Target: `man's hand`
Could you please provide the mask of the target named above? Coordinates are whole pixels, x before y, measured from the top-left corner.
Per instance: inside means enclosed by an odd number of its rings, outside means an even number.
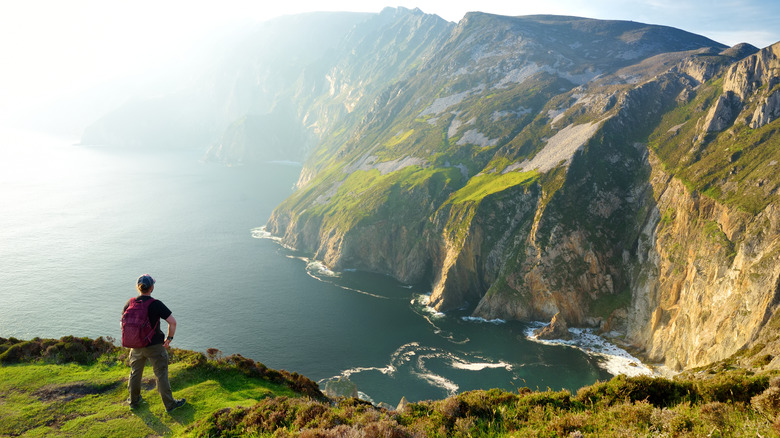
[[[170,343],[175,333],[177,324],[175,318],[171,315],[165,319],[168,324],[168,332],[166,340],[163,344],[164,348],[169,348]]]

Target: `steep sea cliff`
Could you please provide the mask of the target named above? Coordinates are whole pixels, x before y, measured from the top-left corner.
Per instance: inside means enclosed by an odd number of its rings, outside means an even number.
[[[294,246],[312,251],[329,264],[387,273],[405,281],[431,281],[433,306],[441,310],[472,306],[475,317],[546,321],[559,313],[570,324],[623,333],[624,341],[643,353],[647,360],[681,370],[721,360],[752,344],[780,304],[777,213],[777,180],[770,168],[778,162],[773,129],[756,126],[771,117],[776,57],[771,47],[740,60],[720,50],[700,49],[660,61],[650,57],[648,68],[633,67],[646,78],[626,85],[625,67],[612,77],[598,78],[552,100],[514,137],[497,137],[502,146],[494,148],[486,164],[463,180],[454,166],[438,169],[430,162],[398,168],[423,181],[375,184],[372,176],[359,191],[342,186],[360,172],[343,170],[344,180],[330,187],[332,196],[360,198],[366,191],[377,190],[370,202],[380,197],[386,202],[346,228],[326,221],[353,209],[320,194],[313,204],[301,198],[279,206],[268,226]],[[327,213],[295,215],[296,208],[328,205]],[[306,224],[301,227],[294,219],[284,225],[277,219],[289,213]],[[730,112],[724,116],[724,96],[734,93],[743,103],[729,97]],[[469,106],[458,106],[448,131]],[[726,144],[736,138],[749,138],[746,144]],[[492,146],[481,143],[473,158]],[[443,202],[440,192],[450,193]]]
[[[286,59],[274,50],[237,50],[222,73],[208,75],[201,90],[224,90],[200,96],[214,107],[231,109],[212,118],[211,158],[233,164],[273,157],[277,159],[307,157],[295,192],[275,209],[266,227],[286,245],[307,253],[336,270],[353,269],[390,275],[403,282],[431,285],[431,304],[440,311],[467,308],[477,317],[547,321],[557,314],[570,325],[612,332],[650,360],[678,369],[706,365],[749,347],[777,356],[777,337],[772,334],[780,298],[778,218],[780,44],[760,50],[744,43],[731,48],[679,29],[628,22],[552,16],[508,17],[472,12],[456,25],[416,10],[396,9],[361,15],[313,15],[271,23],[258,35],[279,35],[281,47],[305,47],[309,28],[327,29],[307,58]],[[271,138],[275,148],[294,142],[285,152],[264,153],[262,138]],[[89,132],[113,139],[111,126],[99,124]]]

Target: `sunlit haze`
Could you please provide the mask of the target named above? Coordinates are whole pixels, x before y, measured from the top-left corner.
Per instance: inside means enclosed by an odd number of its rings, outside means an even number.
[[[761,48],[780,40],[777,20],[780,16],[780,2],[771,0],[727,1],[698,0],[694,1],[648,0],[627,2],[611,0],[566,0],[542,2],[489,0],[476,1],[396,1],[389,3],[377,0],[307,1],[263,2],[247,0],[209,1],[154,1],[114,2],[79,0],[66,1],[33,1],[3,2],[0,6],[0,54],[4,63],[0,73],[0,121],[7,121],[41,109],[57,99],[69,99],[93,89],[92,101],[106,98],[99,88],[121,78],[126,98],[133,94],[133,87],[140,87],[142,74],[155,69],[186,68],[194,53],[215,35],[223,37],[250,24],[283,15],[315,11],[339,11],[378,12],[386,6],[416,7],[456,23],[466,12],[474,10],[505,15],[554,14],[579,16],[602,19],[619,19],[672,26],[703,35],[728,45],[746,41]],[[110,106],[113,102],[97,102],[97,106]]]

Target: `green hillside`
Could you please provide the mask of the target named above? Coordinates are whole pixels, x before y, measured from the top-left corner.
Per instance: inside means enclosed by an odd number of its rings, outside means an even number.
[[[145,370],[142,390],[143,404],[133,412],[127,404],[128,350],[117,347],[102,338],[94,339],[68,337],[58,340],[37,338],[29,341],[0,338],[0,436],[47,437],[116,437],[183,436],[195,424],[208,418],[212,413],[221,409],[252,405],[269,397],[301,397],[305,394],[316,399],[324,398],[313,381],[297,374],[269,369],[261,364],[237,355],[223,357],[215,350],[210,355],[172,348],[169,374],[175,397],[187,399],[187,405],[167,414],[156,390],[154,374],[150,366]]]

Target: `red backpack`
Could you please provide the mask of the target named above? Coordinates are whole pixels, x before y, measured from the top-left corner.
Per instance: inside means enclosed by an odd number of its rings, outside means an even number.
[[[121,319],[122,337],[122,346],[132,348],[140,348],[148,346],[157,328],[157,324],[152,328],[149,318],[149,307],[152,302],[157,301],[153,298],[140,301],[134,298],[128,302],[128,307],[124,312]]]

